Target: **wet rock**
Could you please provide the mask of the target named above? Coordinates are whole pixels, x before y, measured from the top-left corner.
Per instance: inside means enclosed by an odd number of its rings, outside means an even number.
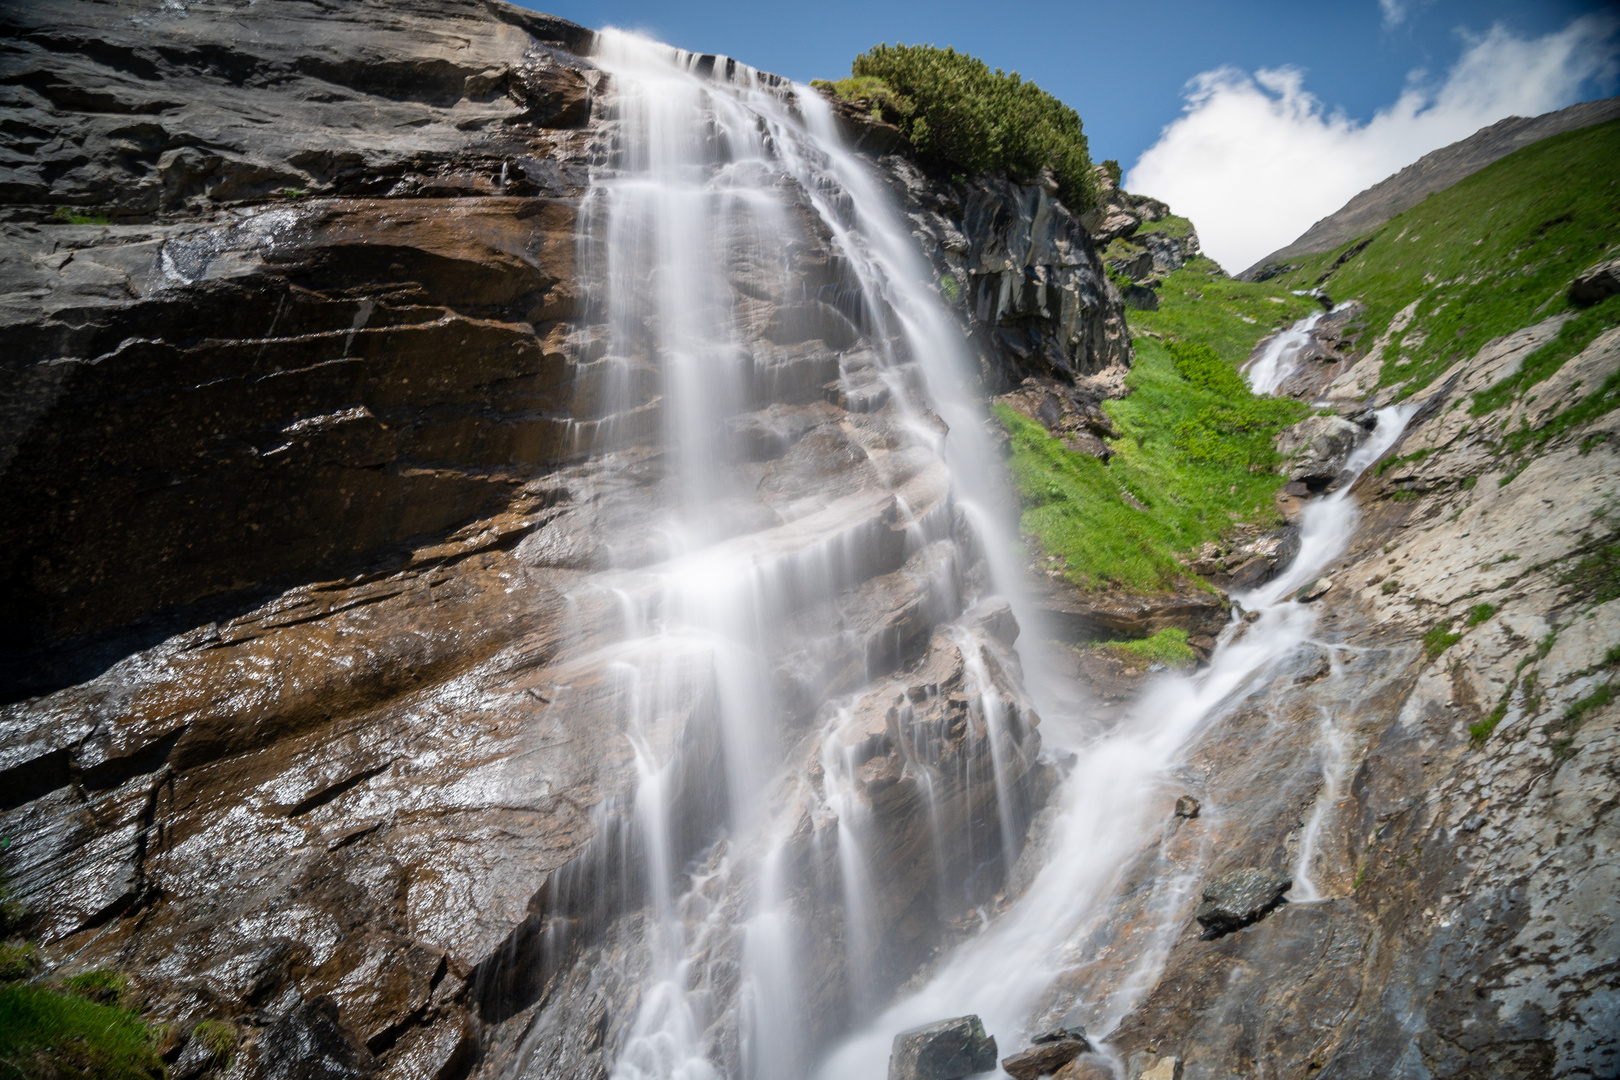
[[[1269,581],[1289,566],[1298,553],[1300,545],[1299,530],[1292,525],[1264,535],[1237,547],[1223,560],[1228,573],[1221,585],[1232,591],[1253,589]]]
[[[377,1074],[377,1062],[354,1036],[339,1024],[337,1007],[326,999],[316,999],[302,1004],[266,1031],[258,1047],[258,1075],[264,1080],[352,1080]]]
[[[969,1015],[936,1022],[902,1032],[895,1037],[889,1065],[888,1080],[957,1080],[977,1073],[988,1072],[996,1068],[996,1043],[993,1037],[987,1035],[979,1016]]]
[[[1090,1045],[1081,1030],[1077,1037],[1066,1031],[1050,1033],[1050,1037],[1038,1037],[1030,1048],[1003,1059],[1000,1064],[1006,1072],[1017,1080],[1031,1080],[1057,1072],[1061,1067],[1090,1050]]]
[[[1203,901],[1196,910],[1195,919],[1205,930],[1204,939],[1209,940],[1241,928],[1259,920],[1284,900],[1283,894],[1292,886],[1291,878],[1273,871],[1256,868],[1244,868],[1225,873],[1205,885],[1202,896]]]
[[[1083,1053],[1066,1064],[1053,1075],[1053,1080],[1118,1080],[1118,1075],[1111,1060],[1104,1055],[1095,1053]]]
[[[1201,802],[1191,795],[1185,795],[1177,799],[1175,807],[1175,815],[1180,818],[1193,819],[1198,817],[1201,811]]]
[[[1046,578],[1033,583],[1035,598],[1055,629],[1068,641],[1090,641],[1120,636],[1145,637],[1171,626],[1214,639],[1225,625],[1230,608],[1222,596],[1210,591],[1188,588],[1161,594],[1138,595],[1114,592],[1085,592],[1065,582]]]
[[[1183,1065],[1180,1057],[1167,1056],[1154,1059],[1149,1056],[1143,1064],[1142,1071],[1133,1078],[1133,1080],[1182,1080],[1183,1072]]]
[[[1042,425],[1050,434],[1063,440],[1068,449],[1107,461],[1114,451],[1102,440],[1119,436],[1115,425],[1094,399],[1075,387],[1053,379],[1028,377],[1015,389],[994,399]]]
[[[1325,487],[1338,478],[1350,455],[1367,434],[1361,427],[1336,415],[1319,415],[1307,418],[1279,433],[1276,438],[1277,451],[1288,459],[1283,469],[1292,481],[1303,482],[1314,488]]]
[[[1620,293],[1620,258],[1604,262],[1590,268],[1574,279],[1568,293],[1571,302],[1581,307],[1589,306]]]
[[[1302,602],[1311,602],[1317,600],[1331,590],[1333,583],[1332,579],[1328,577],[1322,577],[1300,588],[1294,595],[1294,600]]]

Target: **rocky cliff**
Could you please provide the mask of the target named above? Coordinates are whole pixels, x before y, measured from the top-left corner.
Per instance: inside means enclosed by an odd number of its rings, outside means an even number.
[[[209,1066],[185,1042],[201,1020],[234,1025],[236,1076],[291,1077],[316,1057],[336,1076],[598,1075],[628,1034],[637,975],[648,961],[640,882],[616,869],[632,844],[637,757],[603,646],[624,636],[621,575],[669,556],[648,509],[670,498],[655,372],[607,358],[580,246],[591,168],[611,166],[614,87],[591,60],[589,31],[499,3],[189,4],[149,10],[75,0],[5,11],[6,209],[0,233],[0,318],[14,344],[4,362],[5,707],[0,719],[6,877],[50,978],[110,967],[133,979],[127,1000],[171,1032],[163,1051],[190,1076]],[[986,570],[948,496],[942,464],[860,364],[849,319],[821,299],[850,292],[828,230],[805,211],[796,272],[820,291],[766,296],[736,268],[761,366],[753,398],[727,428],[754,501],[732,507],[738,544],[858,544],[869,553],[825,594],[804,596],[771,655],[809,776],[820,775],[819,705],[829,693],[863,691],[831,754],[868,807],[879,862],[884,986],[904,978],[997,877],[997,799],[1026,816],[1051,783],[1011,646],[1018,627],[1005,606],[958,610]],[[1045,189],[986,177],[958,185],[879,159],[984,357],[983,388],[998,391],[1029,375],[1116,380],[1130,359],[1119,302],[1082,227]],[[670,737],[689,761],[680,855],[718,866],[711,701],[697,696]],[[785,806],[799,891],[813,908],[836,820],[809,790]],[[832,904],[818,944],[824,1001],[812,1002],[825,1038],[848,1020],[836,1007],[845,956]],[[736,934],[712,945],[714,994],[735,994]],[[934,872],[923,855],[938,828],[964,837]],[[716,905],[745,903],[751,883],[716,878]],[[976,702],[989,692],[1009,707],[992,730]],[[736,1059],[736,1030],[715,1030],[716,1054]],[[914,546],[919,520],[954,541]],[[841,633],[835,655],[811,646]]]

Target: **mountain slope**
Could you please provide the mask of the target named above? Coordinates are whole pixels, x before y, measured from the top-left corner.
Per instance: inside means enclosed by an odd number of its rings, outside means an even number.
[[[1505,156],[1548,137],[1620,117],[1620,97],[1582,103],[1532,118],[1509,117],[1466,138],[1430,153],[1400,171],[1353,197],[1344,207],[1316,223],[1292,243],[1258,261],[1239,276],[1252,280],[1298,257],[1328,251],[1369,232],[1438,191],[1442,191]]]

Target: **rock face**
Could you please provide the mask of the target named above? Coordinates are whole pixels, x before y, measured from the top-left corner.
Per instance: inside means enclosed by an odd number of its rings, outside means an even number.
[[[1620,334],[1601,333],[1528,400],[1477,418],[1467,412],[1473,394],[1499,381],[1564,323],[1556,317],[1522,329],[1463,359],[1409,401],[1418,411],[1381,474],[1366,473],[1354,490],[1366,517],[1329,591],[1311,606],[1334,652],[1305,649],[1199,743],[1188,764],[1207,784],[1197,838],[1237,865],[1266,866],[1281,853],[1301,855],[1314,806],[1326,810],[1305,867],[1320,902],[1283,904],[1250,930],[1202,943],[1189,935],[1174,945],[1154,988],[1121,1023],[1110,1042],[1124,1057],[1171,1052],[1186,1060],[1186,1076],[1223,1074],[1239,1061],[1266,1062],[1280,1074],[1322,1077],[1506,1075],[1609,1076],[1620,1060],[1613,1017],[1620,986],[1611,968],[1615,871],[1603,854],[1617,844],[1612,759],[1620,734],[1612,651],[1620,642],[1620,603],[1612,597],[1612,501],[1620,497],[1620,413],[1591,417],[1520,460],[1501,454],[1500,432],[1540,426],[1620,367]],[[1331,790],[1319,773],[1290,771],[1330,734],[1344,754]],[[1432,656],[1423,636],[1445,625],[1458,637]]]
[[[900,1033],[895,1038],[889,1066],[889,1080],[954,1080],[996,1069],[996,1044],[994,1038],[987,1035],[979,1017],[971,1015],[937,1022]]]
[[[115,5],[66,1],[6,9],[7,106],[30,125],[0,180],[0,320],[11,340],[0,429],[5,691],[0,717],[5,873],[57,973],[112,966],[132,975],[132,1001],[160,1022],[232,1021],[243,1033],[238,1075],[427,1076],[604,1076],[636,1016],[626,1008],[648,966],[643,883],[616,871],[634,857],[637,757],[609,648],[627,636],[626,594],[657,576],[672,550],[649,510],[674,499],[655,368],[608,355],[580,251],[580,207],[615,101],[581,27],[498,3],[188,4],[129,19]],[[921,431],[817,296],[770,294],[739,270],[750,340],[776,359],[726,426],[740,498],[715,517],[741,560],[797,544],[864,553],[831,588],[804,589],[768,648],[800,785],[780,795],[792,902],[826,932],[801,946],[822,977],[804,1008],[824,1040],[846,1023],[846,932],[836,887],[839,820],[817,778],[840,768],[873,850],[877,991],[905,978],[939,946],[950,911],[995,891],[1010,818],[1014,838],[1052,783],[1012,645],[1019,627],[1005,603],[961,609],[988,573],[952,500],[935,430]],[[986,386],[1117,384],[1130,358],[1119,305],[1085,233],[1045,189],[987,178],[953,186],[893,156],[879,160],[918,232],[958,286],[955,311],[984,347]],[[729,854],[714,833],[720,770],[711,694],[667,702],[681,763],[678,858],[719,882]],[[828,234],[808,211],[796,218],[800,280],[835,294],[848,285]],[[717,1001],[735,997],[743,940],[712,940],[701,979]],[[754,887],[738,881],[707,898],[742,927]],[[715,1057],[737,1064],[737,1029],[716,1025]],[[932,829],[963,838],[936,866]],[[821,708],[836,693],[859,699],[847,716]]]
[[[1132,356],[1118,292],[1111,283],[1083,222],[1057,200],[1055,185],[1018,183],[986,175],[958,181],[928,174],[901,152],[888,152],[875,159],[934,269],[941,296],[966,327],[986,365],[980,376],[988,394],[1003,393],[1029,377],[1079,385],[1093,397],[1119,394]],[[882,132],[892,129],[835,97],[832,101],[848,143],[892,149]]]
[[[1572,283],[1568,294],[1571,301],[1580,306],[1589,306],[1620,293],[1620,260],[1609,260],[1591,268],[1580,275]]]
[[[477,4],[357,5],[336,16],[299,2],[256,13],[244,39],[232,4],[153,14],[150,25],[117,22],[111,6],[67,0],[8,9],[9,107],[33,123],[26,161],[8,167],[6,221],[0,232],[0,324],[8,335],[6,412],[0,428],[3,673],[9,698],[79,681],[121,654],[222,614],[233,616],[311,570],[355,569],[379,553],[500,511],[533,469],[570,459],[576,378],[549,332],[573,306],[574,203],[581,181],[591,66],[560,51],[590,36],[561,20]],[[52,213],[60,206],[102,215],[113,224],[70,224]]]
[[[1317,490],[1328,487],[1338,480],[1352,452],[1364,440],[1366,433],[1360,426],[1336,415],[1328,414],[1308,417],[1278,433],[1275,443],[1278,452],[1286,459],[1282,471],[1292,481],[1302,482]]]

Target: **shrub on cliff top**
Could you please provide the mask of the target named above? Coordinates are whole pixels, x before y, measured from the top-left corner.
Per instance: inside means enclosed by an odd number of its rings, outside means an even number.
[[[856,57],[851,79],[832,85],[842,98],[870,100],[883,119],[896,124],[920,157],[968,173],[1001,169],[1022,182],[1036,179],[1044,169],[1052,169],[1063,203],[1077,213],[1095,205],[1097,184],[1080,118],[1073,109],[1018,75],[991,69],[982,61],[950,48],[880,44]]]

